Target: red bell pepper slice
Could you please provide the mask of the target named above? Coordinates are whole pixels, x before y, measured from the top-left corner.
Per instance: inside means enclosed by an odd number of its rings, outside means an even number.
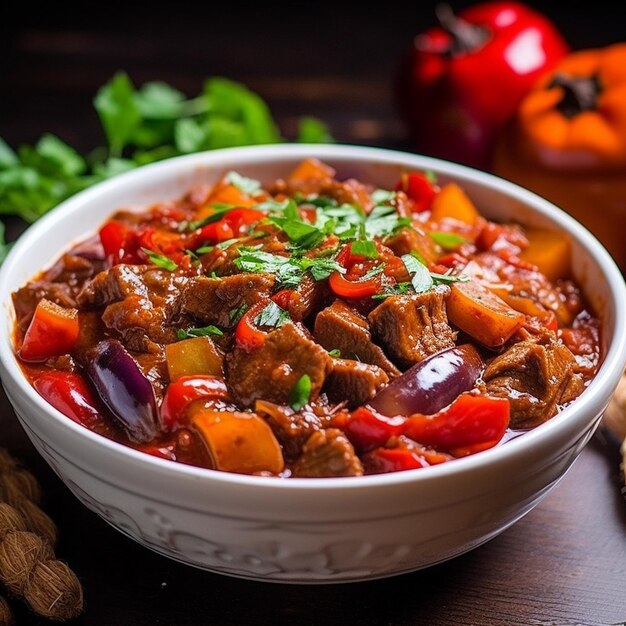
[[[228,391],[223,380],[214,376],[202,375],[184,376],[171,383],[167,389],[160,410],[161,426],[165,432],[171,432],[189,424],[189,417],[186,411],[192,401],[204,398],[229,401]]]
[[[113,266],[120,263],[129,263],[136,264],[141,262],[137,255],[140,246],[137,240],[136,233],[130,229],[127,225],[117,221],[110,221],[100,229],[99,234],[109,266]]]
[[[355,299],[369,297],[377,293],[380,289],[380,280],[378,276],[367,280],[351,281],[347,279],[339,272],[335,271],[329,276],[329,285],[334,294],[347,299]]]
[[[378,448],[364,455],[363,460],[367,474],[376,474],[393,472],[428,467],[429,465],[427,461],[416,453],[410,450],[397,448],[397,449]]]
[[[396,185],[396,190],[405,192],[409,199],[413,201],[414,205],[413,210],[419,213],[430,210],[436,192],[436,188],[426,175],[420,172],[404,172]]]
[[[401,416],[391,417],[384,416],[371,409],[364,407],[358,407],[345,421],[342,428],[352,444],[359,450],[367,450],[379,446],[384,446],[391,437],[401,435],[407,418]]]
[[[406,422],[404,434],[419,443],[449,452],[456,450],[484,444],[480,449],[496,445],[503,437],[509,424],[510,406],[508,399],[497,398],[469,392],[461,395],[450,405],[432,416],[417,414],[411,415]]]
[[[258,329],[255,324],[255,319],[260,312],[267,306],[270,300],[263,298],[248,309],[241,318],[235,330],[235,341],[238,347],[248,351],[251,351],[262,346],[266,337],[266,333]]]
[[[227,212],[222,220],[230,226],[235,236],[245,234],[249,226],[260,221],[266,216],[265,212],[254,209],[246,208],[236,208]]]
[[[74,421],[90,429],[94,428],[102,419],[97,407],[97,403],[90,389],[82,376],[74,372],[57,370],[44,373],[34,381],[33,386],[42,397],[55,408]]]
[[[42,362],[51,357],[67,354],[72,350],[79,336],[78,310],[65,308],[43,298],[38,304],[35,310],[34,315],[26,332],[19,353],[20,359],[30,362]]]
[[[200,245],[214,245],[233,238],[235,237],[232,227],[225,221],[220,219],[220,221],[209,224],[203,227],[196,236],[196,242]]]

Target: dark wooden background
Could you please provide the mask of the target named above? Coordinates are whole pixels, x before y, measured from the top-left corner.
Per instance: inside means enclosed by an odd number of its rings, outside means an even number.
[[[188,568],[151,553],[116,532],[75,500],[31,448],[3,394],[0,398],[0,443],[34,470],[45,489],[45,508],[58,524],[62,535],[57,554],[71,564],[85,587],[86,613],[73,623],[97,626],[130,625],[329,625],[333,624],[392,625],[606,625],[626,622],[626,506],[619,494],[616,454],[594,439],[562,482],[528,516],[490,543],[450,562],[419,572],[381,581],[334,586],[286,586],[240,581]],[[9,3],[0,8],[0,135],[12,145],[35,141],[42,132],[54,132],[80,150],[87,151],[101,141],[101,132],[90,102],[97,88],[118,69],[125,69],[137,85],[147,80],[165,80],[191,95],[199,92],[204,76],[221,75],[243,81],[266,97],[286,137],[293,135],[296,117],[310,113],[327,121],[338,141],[409,149],[395,109],[392,86],[398,62],[412,36],[432,22],[430,3],[386,1],[373,9],[327,2],[257,3],[229,3],[228,7],[179,1],[165,8],[145,3]],[[553,18],[575,49],[626,40],[626,27],[613,3],[596,2],[584,6],[533,2]],[[12,601],[19,625],[46,624]]]

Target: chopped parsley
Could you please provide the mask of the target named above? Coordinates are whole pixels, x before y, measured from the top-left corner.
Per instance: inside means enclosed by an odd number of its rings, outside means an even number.
[[[146,248],[140,248],[146,255],[152,264],[156,265],[156,266],[171,272],[175,271],[179,266],[171,259],[163,254],[157,253]]]
[[[236,324],[243,316],[250,306],[244,302],[238,308],[232,309],[229,313],[229,320],[232,324]]]
[[[463,244],[468,242],[465,238],[455,233],[432,231],[429,234],[433,241],[446,250],[454,250]]]
[[[338,358],[342,357],[341,356],[341,351],[338,349],[334,349],[329,351],[328,350],[328,354],[333,357]]]
[[[261,183],[257,180],[245,177],[235,171],[231,171],[226,174],[225,181],[234,186],[247,195],[254,195],[261,191]]]
[[[255,321],[256,326],[260,327],[264,326],[273,327],[279,327],[291,320],[290,316],[288,312],[272,301],[256,316]]]
[[[215,210],[212,214],[200,220],[188,222],[187,227],[188,231],[194,231],[198,229],[220,220],[229,212],[237,208],[233,205],[229,204],[215,204],[211,206]]]
[[[213,325],[207,325],[209,326],[198,328],[182,329],[178,329],[177,334],[178,339],[182,340],[184,339],[200,337],[207,336],[224,336],[224,332],[217,327]]]
[[[379,254],[375,242],[370,240],[358,240],[351,243],[350,251],[354,255],[358,255],[363,256],[367,258],[374,259],[378,258]]]
[[[397,192],[383,189],[376,189],[371,195],[372,201],[377,205],[379,205],[391,202],[395,199]]]
[[[296,383],[290,392],[288,401],[291,408],[295,411],[299,411],[309,402],[310,398],[312,385],[311,384],[311,380],[308,374],[304,374]]]
[[[411,277],[411,283],[416,294],[417,293],[421,293],[430,289],[434,283],[433,279],[427,267],[423,264],[411,254],[406,254],[401,257],[404,264]]]

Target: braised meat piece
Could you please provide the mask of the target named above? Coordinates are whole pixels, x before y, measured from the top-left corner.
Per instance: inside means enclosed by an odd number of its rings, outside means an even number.
[[[437,259],[437,253],[435,244],[432,238],[422,231],[412,227],[402,227],[384,239],[384,245],[391,249],[397,256],[401,256],[415,252],[419,253],[427,263],[434,263]]]
[[[380,347],[373,343],[369,326],[367,320],[341,300],[336,300],[333,304],[323,310],[316,316],[314,330],[315,340],[327,350],[339,350],[341,357],[360,361],[380,367],[391,379],[400,375],[400,371],[387,357]]]
[[[332,416],[329,407],[319,401],[308,405],[300,411],[295,412],[290,407],[276,404],[259,399],[254,406],[254,411],[267,421],[283,449],[285,459],[289,462],[293,462],[301,455],[303,445],[314,432],[329,426]]]
[[[214,324],[221,328],[231,328],[236,324],[237,318],[232,314],[243,305],[250,306],[263,298],[269,298],[276,279],[270,274],[239,274],[220,278],[212,278],[201,276],[190,280],[182,291],[177,310],[178,314],[190,316],[199,322],[206,324]]]
[[[12,298],[15,311],[18,328],[24,333],[28,327],[38,303],[44,298],[65,308],[76,308],[75,290],[69,285],[65,283],[58,283],[45,280],[37,280],[29,283],[22,287],[12,294]]]
[[[553,335],[546,335],[541,337],[525,340],[515,344],[488,365],[483,375],[487,393],[497,397],[509,398],[511,408],[511,428],[530,428],[544,422],[556,414],[560,405],[568,403],[582,392],[584,385],[582,377],[575,372],[577,365],[574,355],[562,342],[555,339]]]
[[[132,351],[156,353],[161,351],[159,344],[167,344],[176,340],[176,330],[169,322],[172,307],[186,278],[165,270],[148,265],[133,265],[120,264],[100,273],[84,286],[77,299],[80,307],[86,309],[106,307],[102,315],[102,320],[108,329],[116,331],[121,337],[125,345]]]
[[[330,400],[337,403],[347,400],[349,408],[354,408],[367,402],[373,398],[379,390],[389,382],[389,376],[378,366],[348,359],[334,358],[332,371],[328,377],[326,383],[325,390]]]
[[[293,467],[293,475],[297,477],[326,477],[359,476],[363,475],[363,467],[350,442],[341,430],[332,428],[315,432],[310,437],[304,445],[302,454]]]
[[[367,316],[374,334],[394,360],[402,367],[408,367],[436,353],[454,346],[455,334],[448,323],[445,307],[445,298],[451,293],[448,286],[440,286],[420,294],[394,296],[388,297]]]
[[[289,302],[288,308],[291,318],[295,321],[305,321],[328,303],[331,293],[325,281],[315,281],[311,276],[305,275],[294,291],[294,295]]]
[[[318,396],[326,378],[332,367],[332,359],[325,350],[309,338],[301,326],[289,322],[268,333],[262,346],[251,351],[236,346],[226,357],[227,383],[234,397],[242,406],[250,407],[258,398],[281,404],[288,404],[290,392],[303,375],[307,374],[311,380],[311,390],[310,399],[315,400]]]

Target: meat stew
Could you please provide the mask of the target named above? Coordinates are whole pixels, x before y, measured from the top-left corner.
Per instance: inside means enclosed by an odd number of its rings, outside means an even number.
[[[577,398],[592,378],[600,362],[600,324],[569,272],[570,241],[561,233],[488,221],[456,183],[439,184],[430,172],[405,172],[393,190],[383,190],[353,179],[339,180],[330,166],[310,158],[285,177],[266,185],[230,171],[215,185],[198,187],[176,202],[163,202],[142,212],[118,211],[91,237],[64,253],[53,265],[12,294],[16,315],[15,346],[23,371],[39,394],[71,419],[97,433],[157,457],[223,471],[282,477],[356,476],[426,467],[484,451],[548,420]]]

